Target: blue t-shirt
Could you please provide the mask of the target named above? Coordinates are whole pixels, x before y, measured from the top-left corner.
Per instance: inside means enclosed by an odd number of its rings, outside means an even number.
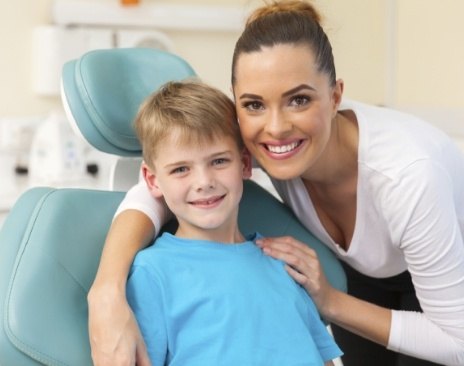
[[[143,250],[137,255],[132,266],[127,286],[127,296],[138,322],[153,365],[210,366],[232,365],[301,366],[320,365],[342,354],[321,320],[313,302],[303,288],[294,281],[285,270],[282,262],[265,255],[251,240],[237,244],[223,244],[207,241],[182,239],[165,232],[154,245]]]

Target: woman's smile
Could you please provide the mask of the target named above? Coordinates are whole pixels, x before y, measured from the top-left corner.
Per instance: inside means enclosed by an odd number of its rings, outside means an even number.
[[[302,145],[304,141],[303,139],[299,139],[291,142],[281,143],[283,142],[277,142],[263,143],[262,146],[267,150],[269,157],[276,159],[286,159],[291,157],[295,155],[300,150]]]

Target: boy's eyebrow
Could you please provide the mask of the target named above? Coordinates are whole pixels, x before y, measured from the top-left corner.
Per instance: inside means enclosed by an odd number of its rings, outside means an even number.
[[[171,163],[166,164],[164,167],[164,168],[177,167],[175,166],[185,165],[189,163],[189,161],[185,161],[187,160],[183,161],[178,161]]]
[[[285,97],[295,93],[299,91],[307,89],[307,90],[316,91],[316,89],[307,84],[301,84],[297,86],[283,93],[282,92],[282,97]],[[262,96],[256,94],[248,93],[244,93],[238,98],[241,99],[248,99],[263,100]]]
[[[225,150],[223,151],[219,151],[221,152],[214,153],[209,156],[209,158],[213,158],[217,156],[220,156],[226,154],[230,154],[234,153],[230,150]]]
[[[207,160],[220,156],[224,155],[228,155],[233,154],[232,150],[225,150],[223,151],[219,151],[205,157],[205,160]],[[166,164],[164,167],[164,168],[168,168],[183,165],[185,165],[191,162],[188,160],[181,160],[183,161],[178,161]]]

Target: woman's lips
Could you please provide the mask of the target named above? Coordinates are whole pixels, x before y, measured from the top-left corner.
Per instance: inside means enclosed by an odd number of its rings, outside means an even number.
[[[290,157],[297,153],[302,145],[304,140],[297,140],[292,142],[284,143],[278,143],[280,144],[272,143],[263,143],[262,145],[266,151],[267,155],[275,159],[285,159]]]

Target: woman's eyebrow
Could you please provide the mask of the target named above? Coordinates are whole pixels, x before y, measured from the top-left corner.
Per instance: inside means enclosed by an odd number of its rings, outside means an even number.
[[[301,84],[296,87],[291,89],[287,91],[282,94],[282,97],[284,97],[288,96],[305,89],[313,91],[316,91],[316,89],[307,84]]]
[[[282,92],[282,97],[286,97],[302,90],[305,90],[316,91],[316,89],[307,84],[301,84],[283,93]],[[244,93],[238,98],[241,99],[246,99],[263,100],[262,96],[250,93]]]
[[[242,94],[239,98],[240,99],[256,99],[260,100],[264,99],[260,96],[255,94],[247,93]]]

